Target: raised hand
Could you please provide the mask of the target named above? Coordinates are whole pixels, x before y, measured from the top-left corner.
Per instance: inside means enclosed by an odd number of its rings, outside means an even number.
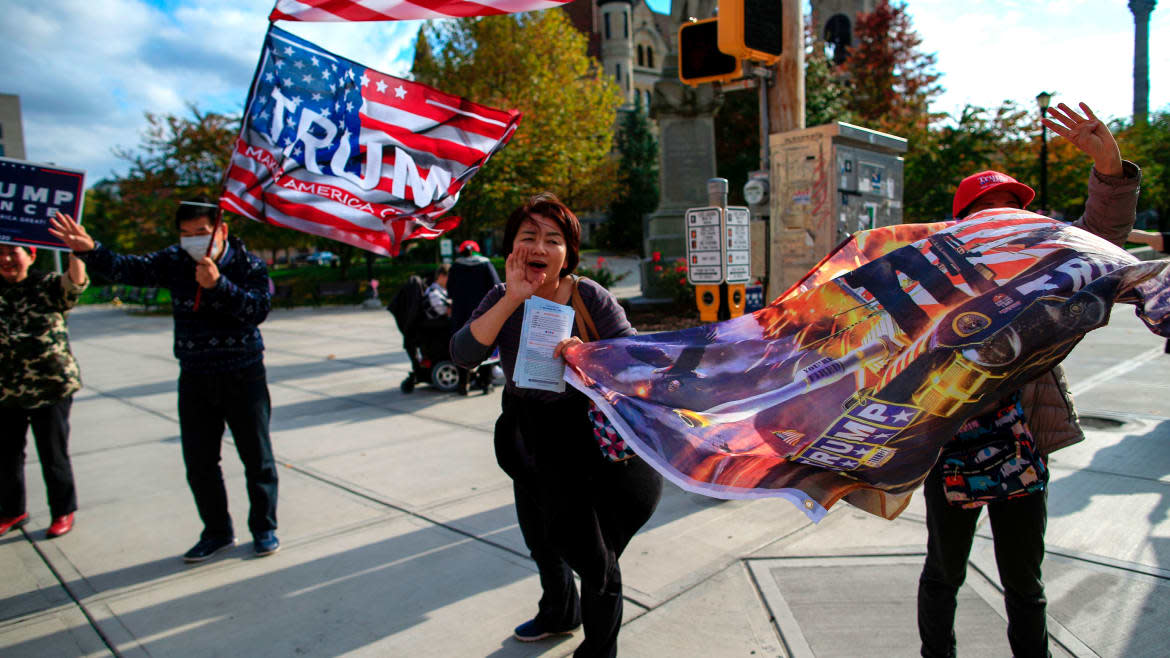
[[[94,240],[81,225],[74,220],[71,216],[58,212],[49,221],[50,226],[49,233],[63,242],[73,251],[79,253],[87,252],[95,248],[96,244]]]
[[[1096,117],[1090,108],[1082,102],[1079,107],[1084,113],[1084,117],[1062,102],[1057,107],[1048,109],[1048,115],[1056,120],[1044,118],[1044,124],[1062,137],[1068,140],[1080,150],[1091,157],[1098,172],[1105,175],[1118,176],[1123,173],[1122,162],[1118,144],[1106,125]]]
[[[543,272],[537,273],[530,272],[527,264],[531,255],[531,248],[522,245],[515,248],[507,258],[505,266],[506,295],[517,301],[526,300],[534,294],[545,281],[547,275]]]

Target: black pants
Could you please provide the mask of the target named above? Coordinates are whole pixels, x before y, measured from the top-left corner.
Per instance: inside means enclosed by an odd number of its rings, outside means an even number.
[[[567,400],[553,402],[505,401],[505,412],[497,426],[497,458],[513,478],[519,524],[526,543],[539,570],[542,590],[537,619],[551,629],[565,629],[584,624],[585,640],[576,650],[574,656],[615,656],[623,611],[623,604],[619,558],[633,536],[647,522],[657,506],[662,492],[662,477],[638,457],[617,463],[605,460],[593,437],[586,413],[587,399],[576,393]],[[571,574],[575,572],[581,577],[581,593],[579,597]]]
[[[0,517],[16,517],[25,513],[27,504],[24,472],[27,431],[31,425],[47,493],[51,516],[55,518],[77,511],[77,500],[74,479],[68,451],[68,443],[70,430],[69,417],[73,396],[68,396],[57,403],[33,409],[0,407]]]
[[[244,466],[250,506],[248,526],[253,535],[277,528],[276,514],[278,479],[269,433],[270,401],[264,365],[260,363],[243,369],[226,373],[210,374],[180,373],[178,400],[182,447],[188,482],[204,526],[203,539],[235,537],[220,463],[225,422],[231,430],[238,454]]]
[[[1008,638],[1014,657],[1021,658],[1049,656],[1046,622],[1046,601],[1041,573],[1046,522],[1046,490],[1019,498],[986,504],[993,534],[996,562],[1004,592],[1008,624]],[[921,655],[928,658],[956,656],[954,625],[957,592],[963,583],[980,509],[965,509],[947,504],[942,485],[941,470],[937,465],[924,482],[928,539],[927,555],[918,590],[918,624],[922,643]]]

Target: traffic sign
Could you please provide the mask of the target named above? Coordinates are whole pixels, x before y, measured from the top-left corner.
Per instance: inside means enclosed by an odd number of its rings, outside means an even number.
[[[688,268],[688,282],[693,285],[728,283],[744,283],[750,280],[750,215],[747,207],[729,207],[725,208],[715,207],[690,208],[686,214],[686,257]]]
[[[690,208],[686,214],[686,249],[688,282],[693,285],[716,284],[723,282],[722,253],[722,209],[718,207]]]
[[[751,278],[750,255],[750,213],[747,207],[727,207],[726,211],[724,227],[722,234],[726,237],[724,250],[726,267],[724,280],[728,283],[748,283]]]

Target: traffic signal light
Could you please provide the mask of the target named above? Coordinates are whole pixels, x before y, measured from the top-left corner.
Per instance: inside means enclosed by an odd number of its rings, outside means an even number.
[[[704,20],[682,24],[679,29],[678,43],[679,55],[679,76],[681,81],[692,86],[707,82],[724,82],[742,77],[742,63],[740,59],[720,51],[718,35],[717,18],[710,18]]]
[[[739,58],[754,60],[770,65],[778,61],[782,51],[782,2],[802,0],[720,0],[718,22],[718,48],[723,52]]]

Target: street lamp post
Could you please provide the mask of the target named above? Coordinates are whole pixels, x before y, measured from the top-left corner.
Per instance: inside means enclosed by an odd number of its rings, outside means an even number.
[[[1046,92],[1042,92],[1035,97],[1040,109],[1042,136],[1040,161],[1040,209],[1042,213],[1046,213],[1048,208],[1047,197],[1047,166],[1048,162],[1047,151],[1047,127],[1044,121],[1050,102],[1052,94]]]

